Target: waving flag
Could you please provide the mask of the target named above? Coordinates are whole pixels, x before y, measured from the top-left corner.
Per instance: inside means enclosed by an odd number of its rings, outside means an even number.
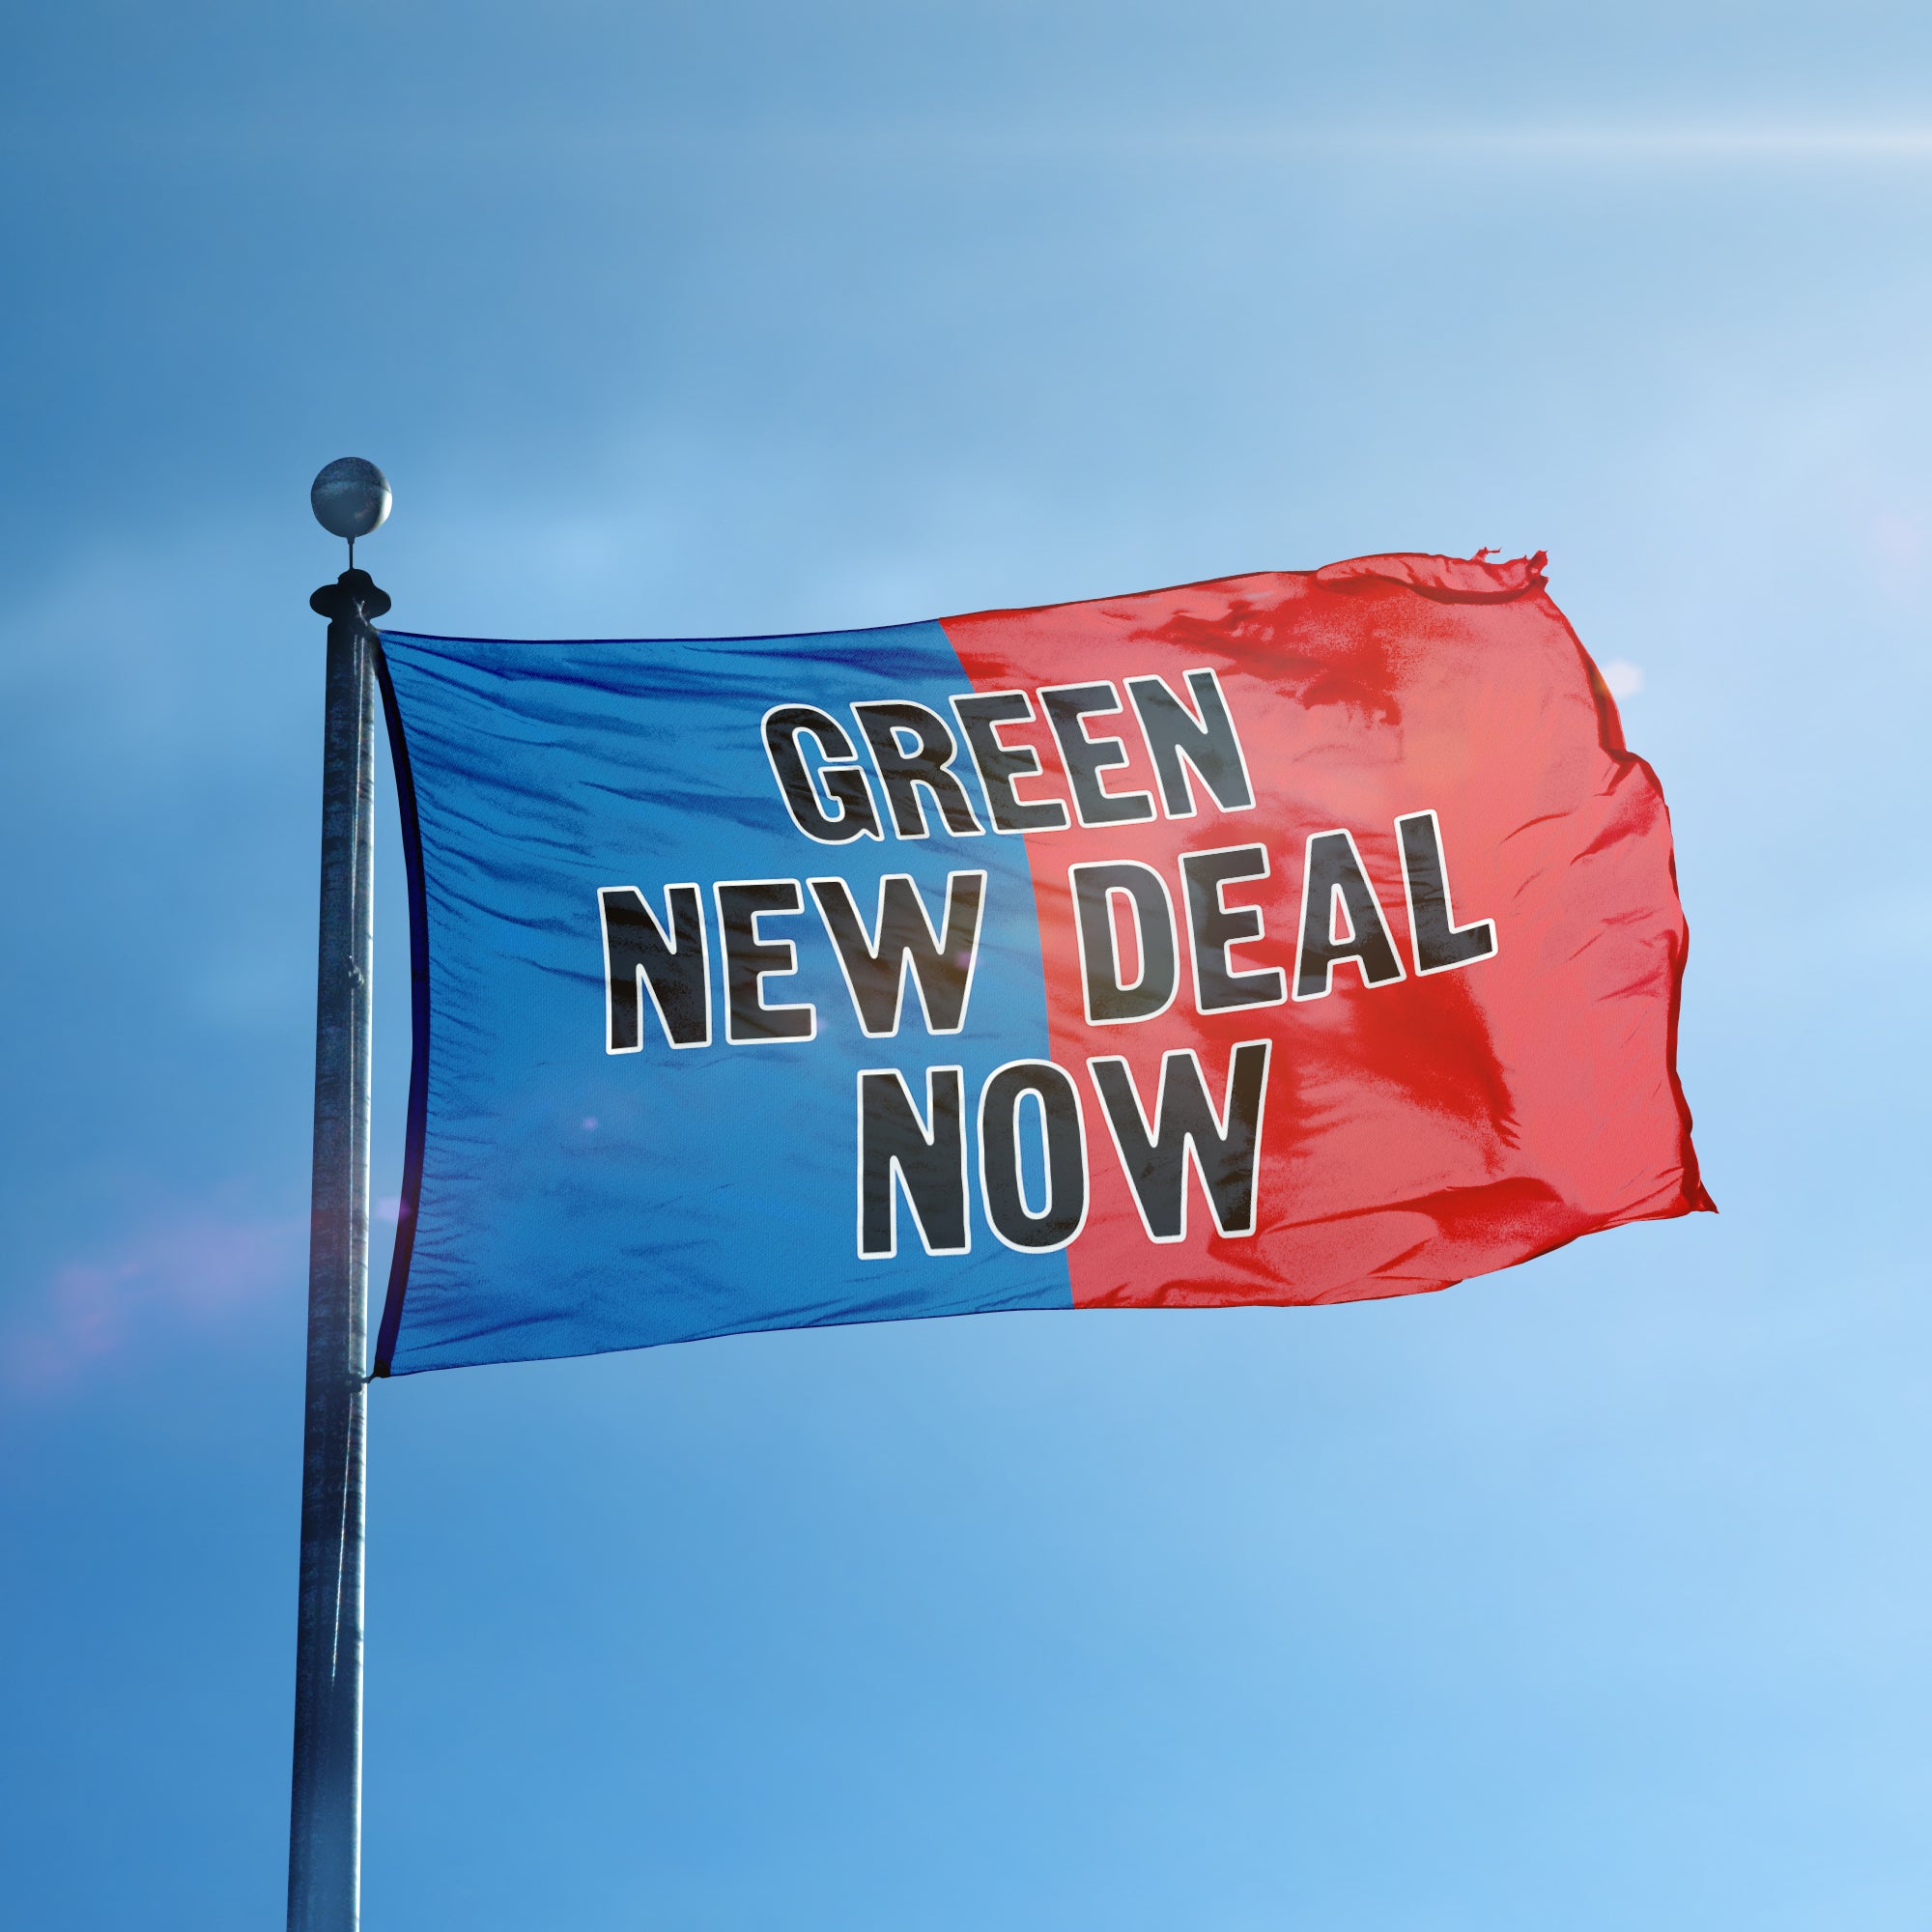
[[[1673,1058],[1685,945],[1664,801],[1590,661],[1544,589],[1540,556],[1506,564],[1393,554],[1084,603],[851,633],[736,639],[518,642],[384,634],[384,686],[412,879],[415,1042],[403,1214],[379,1349],[379,1374],[602,1351],[741,1331],[997,1310],[1328,1302],[1436,1289],[1615,1224],[1706,1208]]]

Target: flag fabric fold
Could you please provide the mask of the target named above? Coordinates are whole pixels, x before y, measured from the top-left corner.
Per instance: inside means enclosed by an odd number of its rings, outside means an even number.
[[[1616,1224],[1706,1208],[1674,1056],[1686,942],[1664,802],[1651,768],[1626,749],[1613,697],[1546,591],[1542,562],[1389,555],[1114,598],[851,633],[703,640],[498,641],[383,633],[383,677],[411,876],[415,1037],[402,1216],[378,1350],[378,1374],[585,1353],[752,1330],[1016,1309],[1319,1303],[1434,1290]]]

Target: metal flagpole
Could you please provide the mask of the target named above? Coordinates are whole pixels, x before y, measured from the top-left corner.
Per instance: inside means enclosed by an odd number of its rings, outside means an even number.
[[[375,529],[388,514],[390,491],[379,469],[358,459],[343,459],[319,473],[310,497],[323,526],[350,541],[351,569],[311,596],[311,608],[327,618],[309,1302],[288,1916],[289,1932],[356,1932],[359,1918],[361,1739],[371,1024],[375,620],[389,610],[389,598],[353,562],[355,538]]]

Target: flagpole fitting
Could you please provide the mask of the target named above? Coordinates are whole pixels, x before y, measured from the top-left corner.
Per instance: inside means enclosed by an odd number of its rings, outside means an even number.
[[[319,524],[329,533],[348,540],[350,570],[355,569],[354,549],[356,538],[370,534],[387,519],[393,502],[389,481],[379,467],[363,458],[346,457],[328,463],[316,475],[310,491],[311,508]]]
[[[335,582],[320,586],[311,594],[311,610],[334,623],[338,622],[365,628],[391,610],[391,599],[365,571],[353,567],[340,575]]]

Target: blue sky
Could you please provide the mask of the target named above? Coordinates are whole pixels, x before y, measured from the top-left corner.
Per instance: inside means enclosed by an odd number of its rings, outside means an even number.
[[[1671,798],[1692,943],[1681,1058],[1719,1217],[1626,1230],[1435,1297],[1342,1309],[913,1322],[419,1378],[373,1392],[367,1926],[1117,1932],[1918,1928],[1932,1886],[1922,1146],[1928,902],[1921,805],[1932,578],[1932,14],[1911,6],[712,5],[61,7],[10,20],[1,71],[6,610],[0,620],[6,1114],[0,1124],[0,1864],[20,1924],[240,1932],[281,1912],[294,1612],[322,628],[305,598],[341,561],[304,502],[316,467],[352,451],[386,466],[399,508],[363,554],[412,629],[533,636],[794,631],[1082,596],[1388,549],[1549,551],[1552,592],[1627,690],[1625,723]],[[400,865],[384,823],[377,1192],[393,1192],[407,1041]]]

